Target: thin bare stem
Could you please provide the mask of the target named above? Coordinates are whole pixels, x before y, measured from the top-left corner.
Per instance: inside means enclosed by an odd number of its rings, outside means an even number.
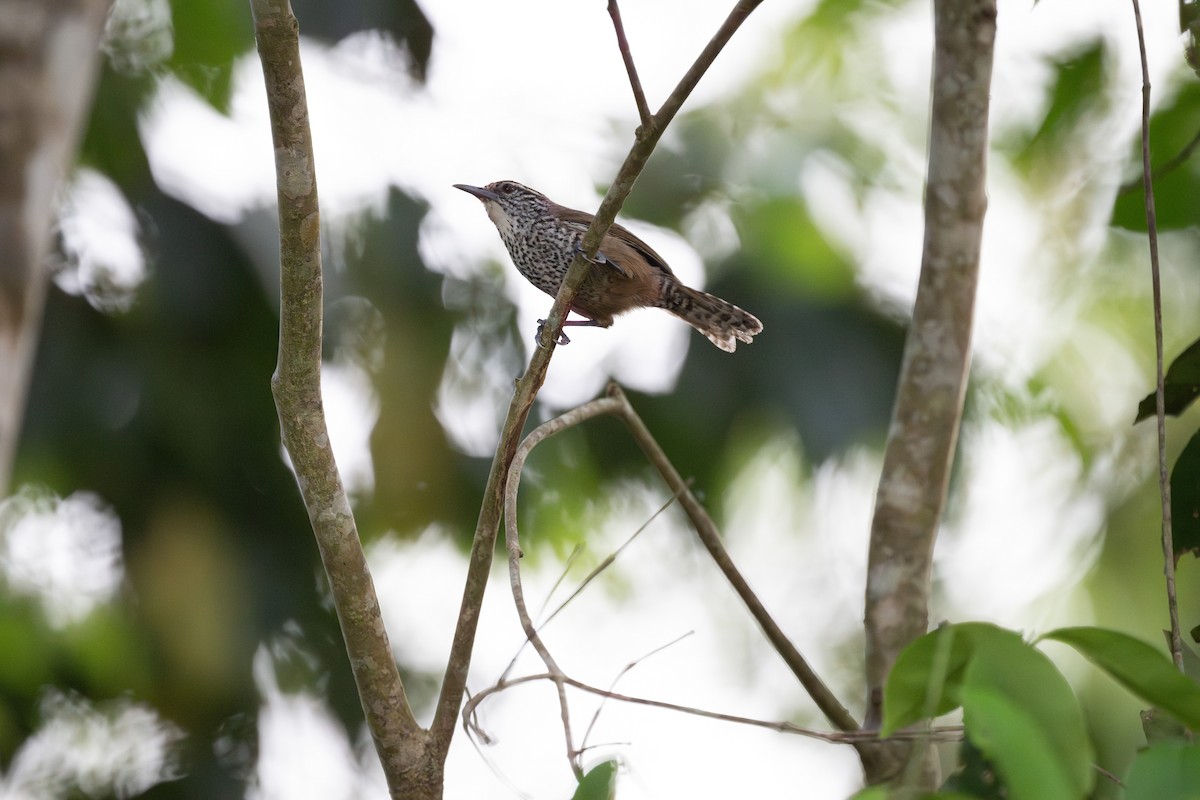
[[[658,471],[671,490],[679,495],[681,506],[689,518],[699,538],[717,567],[737,594],[774,648],[832,724],[844,732],[858,729],[858,723],[816,673],[771,616],[735,565],[724,546],[715,524],[631,405],[625,395],[616,384],[609,384],[608,394],[621,402],[620,415],[639,447]]]
[[[445,758],[464,694],[479,613],[485,592],[503,506],[503,483],[537,393],[543,384],[568,309],[604,237],[666,127],[722,47],[761,0],[741,0],[670,96],[651,126],[643,126],[582,241],[582,248],[568,271],[544,324],[542,344],[535,350],[525,374],[518,380],[502,429],[485,488],[469,560],[468,574],[445,676],[430,730],[431,746]]]
[[[1150,159],[1149,123],[1151,104],[1151,86],[1139,0],[1132,0],[1138,38],[1142,78],[1142,120],[1141,139],[1144,199],[1151,267],[1156,362],[1156,404],[1159,482],[1162,516],[1161,537],[1170,624],[1170,634],[1172,657],[1178,669],[1183,672],[1183,647],[1178,612],[1172,527],[1170,487],[1166,447],[1163,327],[1162,315],[1160,270],[1155,205]]]
[[[694,634],[694,631],[689,631],[639,657],[629,662],[623,667],[609,684],[608,691],[613,691],[621,678],[645,660],[673,646],[684,639]],[[588,749],[587,742],[608,699],[604,697],[595,711],[582,739],[581,746],[581,752]]]
[[[271,383],[280,422],[282,440],[290,456],[326,572],[368,728],[374,740],[393,797],[431,797],[441,786],[440,764],[431,772],[417,767],[417,757],[424,748],[425,736],[412,714],[389,642],[350,506],[332,453],[321,399],[322,297],[323,292],[318,201],[311,134],[300,58],[298,25],[287,0],[250,0],[266,87],[276,164],[281,253],[280,355]]]
[[[651,123],[651,115],[637,71],[623,25],[617,0],[608,0],[608,12],[612,20],[622,58],[624,62],[637,107],[641,125],[646,126]]]
[[[851,731],[823,731],[802,727],[786,721],[763,720],[701,709],[652,699],[626,695],[595,687],[567,676],[556,676],[548,672],[523,676],[488,688],[473,696],[466,711],[473,714],[479,705],[490,696],[517,685],[539,681],[555,681],[561,679],[565,685],[614,701],[661,709],[719,721],[762,728],[782,733],[816,739],[830,743],[845,744],[876,743],[881,741],[878,731],[859,730]],[[931,728],[902,730],[893,733],[889,740],[907,741],[956,742],[962,740],[963,726],[940,726]]]
[[[616,561],[621,554],[649,525],[678,500],[678,494],[668,499],[619,546],[590,571],[568,597],[564,600],[547,617],[541,618],[548,604],[549,596],[538,613],[539,622],[537,628],[542,631],[601,574]],[[505,680],[514,668],[521,653],[528,642],[524,641],[521,645],[507,667],[501,675],[500,680]],[[570,563],[581,550],[582,545],[576,545],[568,561],[568,570]],[[556,583],[554,589],[560,585],[566,574],[565,568],[563,574]]]
[[[536,445],[550,436],[584,421],[616,410],[614,401],[606,398],[592,401],[538,427],[522,441],[510,465],[505,487],[505,508],[504,513],[511,589],[519,619],[527,639],[544,662],[554,679],[558,693],[569,762],[577,777],[582,777],[583,773],[577,757],[579,751],[575,748],[571,732],[569,710],[563,681],[565,677],[542,640],[526,608],[520,576],[520,560],[523,554],[520,548],[517,524],[517,497],[521,475],[526,459]]]

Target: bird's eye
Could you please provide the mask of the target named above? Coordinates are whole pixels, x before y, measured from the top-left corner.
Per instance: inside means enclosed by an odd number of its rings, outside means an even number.
[[[501,186],[501,193],[508,195],[512,194],[515,188],[513,184],[509,183],[506,183]]]

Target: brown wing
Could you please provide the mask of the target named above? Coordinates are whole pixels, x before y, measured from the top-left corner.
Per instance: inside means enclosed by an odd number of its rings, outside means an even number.
[[[673,276],[672,271],[663,258],[646,243],[620,224],[614,223],[602,241],[598,253],[604,256],[606,262],[628,278],[636,278],[647,272],[646,266]],[[590,226],[593,215],[580,211],[556,205],[555,210],[561,219],[584,232]]]

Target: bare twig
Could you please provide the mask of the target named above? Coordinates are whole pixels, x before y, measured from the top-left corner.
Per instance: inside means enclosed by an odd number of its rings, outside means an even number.
[[[637,107],[641,124],[645,126],[651,123],[651,115],[632,55],[623,25],[617,0],[608,0],[608,12],[611,16],[621,55],[624,62]]]
[[[626,664],[618,673],[610,683],[608,690],[613,691],[621,678],[645,660],[673,646],[695,632],[689,631],[639,657]],[[608,698],[604,697],[595,711],[583,737],[580,750],[585,752],[588,748],[587,741],[598,720]]]
[[[924,251],[912,323],[907,337],[895,405],[888,436],[870,538],[865,615],[868,704],[866,728],[880,725],[883,682],[901,649],[927,630],[933,545],[946,498],[949,473],[959,430],[969,362],[971,333],[983,221],[986,207],[985,176],[989,95],[996,21],[996,0],[934,0],[935,40]],[[864,764],[870,784],[887,779],[903,762],[903,753]]]
[[[518,448],[510,465],[505,485],[504,512],[511,589],[519,618],[527,639],[542,659],[553,678],[558,692],[568,759],[578,779],[583,775],[571,733],[569,707],[566,698],[564,684],[565,675],[558,666],[542,640],[526,608],[520,576],[520,560],[523,554],[520,548],[517,524],[517,497],[522,469],[529,454],[537,444],[550,436],[584,421],[616,410],[614,401],[606,399],[592,401],[538,427],[526,437]]]
[[[327,575],[363,710],[393,796],[422,797],[421,788],[441,787],[440,769],[431,774],[414,769],[414,756],[423,750],[424,735],[411,712],[386,633],[374,588],[358,536],[354,518],[330,448],[320,389],[322,333],[322,276],[318,202],[312,144],[299,50],[298,25],[287,0],[250,0],[267,93],[277,174],[281,254],[280,356],[271,383],[280,422],[282,439],[290,456]]]
[[[518,685],[539,681],[561,681],[566,685],[610,700],[666,710],[726,722],[762,728],[782,733],[812,738],[831,743],[848,744],[876,743],[881,741],[878,731],[861,730],[847,731],[823,731],[802,727],[789,722],[764,720],[706,710],[652,699],[626,695],[598,688],[566,676],[556,676],[548,672],[523,676],[488,688],[472,697],[464,713],[474,714],[479,704],[492,695]],[[963,726],[939,726],[931,728],[902,730],[893,733],[889,740],[907,741],[956,742],[962,740]]]
[[[547,616],[542,618],[549,599],[539,610],[537,629],[541,632],[604,571],[613,564],[620,555],[649,525],[678,500],[678,494],[668,499],[619,546],[590,571],[568,597],[564,600]],[[517,652],[501,675],[500,680],[505,680],[514,668],[527,640],[522,643]],[[568,561],[569,565],[583,545],[577,545]],[[566,573],[565,569],[552,591],[560,585]]]
[[[834,726],[844,731],[853,731],[859,727],[853,717],[811,667],[775,621],[736,567],[724,546],[715,524],[668,458],[618,386],[610,383],[608,394],[621,402],[620,415],[639,447],[659,472],[670,489],[679,495],[681,505],[713,561],[742,601],[769,641],[821,710]]]
[[[1150,160],[1149,120],[1151,105],[1151,89],[1141,14],[1138,0],[1132,0],[1138,38],[1142,80],[1142,100],[1141,139],[1144,199],[1151,267],[1156,364],[1156,404],[1159,481],[1162,515],[1161,537],[1169,614],[1172,657],[1178,669],[1183,672],[1183,646],[1179,621],[1175,579],[1175,561],[1172,532],[1170,488],[1166,448],[1165,411],[1164,359],[1160,272],[1155,205]]]
[[[761,0],[741,0],[674,90],[649,126],[641,126],[636,140],[584,236],[581,249],[567,273],[543,328],[543,345],[536,348],[525,374],[519,379],[505,419],[485,489],[469,561],[468,575],[444,681],[430,730],[432,747],[443,756],[448,750],[459,709],[462,704],[479,611],[484,596],[503,505],[503,484],[536,394],[543,382],[569,307],[602,240],[665,129],[724,45]]]
[[[631,405],[627,397],[615,383],[609,383],[608,397],[594,400],[538,427],[523,441],[510,467],[505,496],[505,515],[509,538],[510,555],[514,560],[520,556],[515,519],[521,469],[529,452],[544,439],[566,428],[603,414],[616,414],[624,421],[634,440],[676,496],[711,558],[738,595],[773,646],[825,715],[841,730],[852,731],[858,728],[857,722],[815,672],[771,616],[734,564],[723,544],[715,524]],[[514,581],[519,582],[519,574],[511,573]]]

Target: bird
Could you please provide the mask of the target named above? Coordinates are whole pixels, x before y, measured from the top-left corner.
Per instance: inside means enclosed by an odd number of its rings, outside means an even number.
[[[763,328],[759,319],[730,302],[684,285],[661,257],[648,244],[616,222],[607,232],[569,309],[585,319],[563,321],[563,326],[611,327],[615,317],[636,308],[661,308],[685,321],[725,352],[735,352],[737,342],[750,343]],[[501,180],[482,186],[454,183],[454,187],[480,199],[519,272],[537,288],[555,297],[574,257],[581,249],[583,237],[594,215],[559,205],[538,191],[512,180]],[[569,343],[564,334],[558,344]],[[544,321],[539,319],[539,337]]]

